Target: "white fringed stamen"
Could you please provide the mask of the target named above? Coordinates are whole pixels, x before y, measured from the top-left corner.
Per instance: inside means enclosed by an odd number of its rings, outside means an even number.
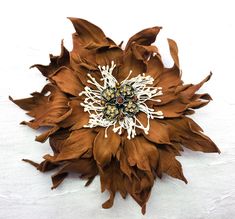
[[[121,82],[121,86],[124,85],[130,85],[134,90],[137,100],[136,104],[138,105],[139,111],[144,112],[147,118],[147,125],[145,126],[137,119],[136,115],[132,116],[126,116],[121,120],[117,119],[111,120],[104,118],[103,114],[105,107],[101,101],[103,99],[102,95],[102,91],[107,88],[115,88],[118,82],[112,73],[116,65],[112,61],[110,66],[98,66],[102,77],[100,78],[101,83],[97,82],[95,78],[88,74],[89,79],[88,82],[93,85],[98,89],[96,90],[89,88],[91,87],[86,86],[84,90],[79,95],[86,95],[84,102],[80,104],[84,107],[84,111],[89,113],[89,123],[83,127],[93,128],[97,126],[106,127],[105,133],[105,137],[107,137],[107,129],[111,126],[113,126],[113,131],[116,133],[121,134],[123,129],[127,130],[127,138],[130,139],[136,137],[136,128],[142,129],[147,135],[150,128],[150,119],[158,118],[160,119],[164,118],[162,111],[156,111],[153,109],[148,107],[145,102],[148,100],[159,102],[162,100],[152,98],[163,95],[161,87],[152,87],[154,80],[150,75],[146,76],[144,73],[139,75],[136,77],[129,79],[132,72],[131,69],[126,79]]]

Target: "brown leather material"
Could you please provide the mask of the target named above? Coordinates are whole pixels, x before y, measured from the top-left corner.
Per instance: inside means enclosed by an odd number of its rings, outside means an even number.
[[[186,116],[194,113],[195,109],[205,106],[212,99],[208,93],[200,94],[196,93],[204,83],[210,79],[211,74],[196,85],[183,83],[181,75],[177,44],[172,39],[168,39],[169,48],[174,64],[171,68],[166,68],[163,63],[157,47],[153,44],[161,28],[154,27],[143,30],[131,37],[124,49],[107,37],[99,27],[85,20],[76,18],[69,18],[77,31],[73,35],[73,50],[70,52],[61,44],[61,56],[50,56],[51,63],[47,66],[41,65],[34,65],[49,81],[42,91],[31,93],[32,97],[16,100],[9,98],[34,119],[21,122],[34,129],[44,127],[49,129],[36,138],[37,141],[44,142],[49,138],[49,143],[53,153],[44,155],[44,160],[39,164],[27,159],[23,160],[36,167],[39,171],[44,172],[59,168],[52,178],[52,188],[57,188],[70,173],[79,173],[80,177],[87,180],[86,186],[90,184],[96,175],[100,174],[101,192],[107,190],[111,197],[102,205],[103,209],[112,207],[116,192],[119,192],[124,199],[129,194],[140,206],[144,215],[146,208],[146,204],[150,196],[151,190],[156,178],[161,178],[166,174],[187,183],[180,163],[176,158],[183,150],[183,146],[195,151],[221,153],[215,144],[192,119]],[[126,129],[120,133],[114,133],[112,128],[99,127],[89,128],[83,126],[88,124],[89,114],[84,111],[82,104],[85,99],[78,94],[87,86],[93,87],[87,82],[90,73],[98,82],[101,77],[98,66],[109,65],[113,60],[117,66],[113,74],[119,82],[125,79],[132,69],[131,78],[143,73],[150,76],[154,79],[153,86],[162,88],[162,95],[145,102],[147,106],[163,113],[164,119],[150,119],[150,128],[148,134],[137,128],[137,134],[134,138],[128,139]],[[136,116],[142,124],[147,125],[148,120],[145,113],[139,112]],[[107,138],[104,137],[107,131]]]

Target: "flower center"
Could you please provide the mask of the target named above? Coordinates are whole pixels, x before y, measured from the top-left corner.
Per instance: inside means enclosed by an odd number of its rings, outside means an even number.
[[[123,120],[124,116],[132,117],[139,112],[138,102],[138,98],[135,94],[134,89],[131,85],[126,85],[120,86],[116,86],[112,88],[110,87],[107,88],[101,92],[102,99],[101,101],[104,106],[103,113],[103,118],[109,120],[115,120],[115,119],[119,120]]]
[[[116,104],[120,105],[121,106],[124,102],[125,101],[123,96],[120,96],[116,97]]]
[[[94,90],[87,85],[80,94],[86,96],[84,102],[80,104],[84,107],[84,111],[89,113],[89,123],[83,127],[92,128],[97,126],[106,127],[106,132],[105,137],[107,137],[107,129],[111,126],[113,126],[113,131],[122,134],[122,129],[126,130],[128,139],[134,138],[136,134],[136,128],[142,129],[147,135],[150,127],[149,119],[160,118],[164,118],[162,111],[157,111],[154,109],[147,106],[147,101],[152,101],[161,102],[161,100],[155,97],[163,95],[161,87],[155,87],[151,86],[154,80],[151,76],[147,76],[143,73],[129,79],[132,72],[131,69],[128,77],[119,84],[116,79],[112,74],[113,71],[116,65],[112,61],[110,66],[98,66],[101,74],[100,82],[97,82],[95,78],[88,74],[89,79],[87,82],[96,87]],[[138,112],[146,113],[147,124],[143,125],[137,116]]]

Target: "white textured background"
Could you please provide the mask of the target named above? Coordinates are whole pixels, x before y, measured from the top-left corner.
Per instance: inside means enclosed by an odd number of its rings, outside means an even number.
[[[0,154],[0,219],[50,219],[97,218],[106,219],[120,218],[181,219],[235,219],[235,96],[235,72],[234,68],[235,60],[235,17],[233,1],[187,1],[137,1],[87,1],[24,1],[0,1]],[[29,119],[22,110],[18,108],[8,100],[8,95],[18,98],[27,97],[32,91],[40,91],[46,81],[36,69],[29,70],[29,66],[36,63],[48,64],[48,53],[59,54],[61,39],[65,39],[65,45],[71,50],[71,34],[74,30],[67,16],[81,17],[87,19],[101,27],[107,35],[118,43],[122,40],[127,41],[128,37],[144,28],[157,25],[164,26],[157,43],[165,57],[164,61],[168,66],[172,63],[166,43],[166,37],[175,39],[178,43],[183,79],[188,83],[196,83],[202,79],[212,70],[214,74],[210,82],[204,86],[201,92],[209,92],[215,100],[192,117],[204,128],[206,133],[215,141],[222,151],[221,155],[197,153],[186,150],[179,159],[183,166],[184,173],[189,182],[187,186],[181,181],[166,176],[156,182],[147,206],[147,212],[145,216],[141,215],[139,206],[129,197],[124,201],[117,195],[113,208],[106,210],[101,208],[101,204],[107,199],[108,195],[100,193],[100,184],[98,176],[88,188],[84,188],[84,183],[75,176],[68,177],[58,189],[51,191],[50,173],[44,174],[37,171],[30,165],[22,162],[21,158],[27,158],[40,162],[43,154],[51,152],[47,143],[41,144],[33,141],[38,132],[18,124],[21,120]]]

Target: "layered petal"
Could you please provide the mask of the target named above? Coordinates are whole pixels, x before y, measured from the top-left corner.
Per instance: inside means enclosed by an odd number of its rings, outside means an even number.
[[[109,199],[105,202],[103,203],[102,207],[104,208],[108,208],[112,207],[114,200],[116,192],[120,192],[121,196],[125,199],[128,193],[129,194],[130,194],[135,201],[140,205],[142,209],[142,213],[145,214],[146,208],[146,204],[150,196],[152,185],[153,187],[153,179],[150,179],[148,175],[144,171],[131,167],[133,173],[131,178],[128,178],[120,169],[120,163],[116,161],[112,160],[110,164],[103,170],[99,172],[100,176],[101,184],[101,190],[102,192],[106,190],[108,190],[108,191],[110,195]]]
[[[28,122],[23,121],[22,124],[26,124],[32,128],[36,129],[43,126],[56,126],[57,124],[58,123],[62,121],[71,113],[70,109],[68,105],[68,101],[69,101],[65,94],[60,91],[57,87],[51,84],[47,84],[40,93],[36,92],[32,93],[30,98],[14,100],[10,97],[11,102],[12,101],[21,108],[27,111],[28,111],[27,114],[32,117],[34,117],[34,119]],[[46,94],[49,93],[48,95]]]
[[[120,47],[116,46],[111,46],[107,47],[102,47],[98,49],[97,50],[95,56],[95,60],[97,65],[103,66],[110,65],[110,64],[113,60],[114,62],[118,67],[122,62],[123,55],[123,51]]]
[[[108,191],[110,195],[109,199],[102,204],[103,209],[104,208],[108,208],[112,207],[114,200],[116,192],[118,192],[119,191],[123,198],[125,198],[127,194],[126,187],[125,189],[124,182],[124,175],[120,170],[119,162],[115,161],[112,161],[108,166],[101,171],[99,172],[100,176],[101,186],[101,192],[103,192],[106,190]]]
[[[145,72],[146,72],[146,64],[142,61],[144,60],[138,60],[133,53],[132,49],[130,49],[124,54],[123,59],[123,65],[120,66],[118,77],[118,81],[120,82],[124,80],[129,76],[130,78],[132,77],[136,77],[136,76]]]
[[[54,189],[58,187],[68,175],[70,173],[75,173],[80,174],[80,178],[85,179],[87,179],[85,186],[87,186],[93,181],[94,177],[98,174],[98,170],[94,160],[89,158],[80,158],[82,159],[77,159],[69,161],[65,161],[65,162],[61,164],[59,163],[56,164],[51,162],[47,160],[42,161],[41,163],[37,163],[33,161],[26,159],[22,160],[28,163],[29,163],[38,169],[39,171],[44,172],[50,171],[54,169],[59,167],[60,168],[56,173],[52,175],[52,181],[53,185],[52,185],[51,189]]]
[[[115,157],[116,154],[121,142],[121,138],[119,135],[119,134],[113,132],[112,128],[108,128],[107,131],[107,135],[106,132],[105,134],[106,130],[105,128],[101,128],[98,133],[94,141],[94,146],[93,151],[94,159],[96,160],[97,164],[101,166],[101,167],[109,163],[110,162],[112,157]]]
[[[150,122],[150,128],[148,134],[147,134],[144,132],[142,132],[146,139],[157,144],[171,144],[169,136],[169,133],[167,125],[161,120],[157,119],[151,119]],[[147,115],[143,113],[139,113],[137,117],[145,127],[148,125]]]
[[[161,96],[157,98],[161,100],[161,102],[151,101],[149,101],[149,105],[154,107],[155,110],[159,110],[163,112],[164,116],[164,117],[169,118],[179,117],[183,115],[187,115],[189,111],[190,112],[193,113],[195,112],[191,109],[196,109],[204,106],[208,104],[211,99],[210,95],[205,93],[206,94],[196,94],[196,90],[197,92],[203,85],[203,84],[209,80],[212,74],[210,74],[203,80],[199,83],[194,85],[192,84],[183,85],[179,85],[174,88],[168,89],[169,90],[165,92],[164,91],[162,96]],[[174,83],[169,83],[172,84]]]
[[[78,100],[74,99],[69,102],[69,104],[68,104],[71,109],[71,114],[65,119],[58,124],[60,127],[64,128],[71,127],[71,130],[81,129],[82,127],[88,123],[89,119],[89,114],[86,112],[84,112],[84,108],[81,105],[82,100]]]
[[[181,79],[181,74],[179,64],[178,53],[178,49],[177,45],[174,40],[168,39],[169,49],[171,54],[172,60],[173,58],[174,63],[173,67],[169,68],[164,68],[162,72],[159,76],[155,81],[154,85],[156,85],[163,88],[163,91],[167,91],[167,90],[178,86],[183,84],[183,82]]]
[[[183,118],[178,118],[173,120],[171,119],[164,120],[164,122],[168,127],[169,133],[171,137],[171,141],[179,142],[180,143],[184,146],[194,151],[211,152],[216,152],[220,153],[220,151],[213,141],[207,136],[206,135],[202,133],[202,129],[191,119],[187,117],[181,117]]]
[[[146,173],[147,172],[138,169],[133,172],[135,173],[131,181],[129,178],[125,177],[124,180],[124,184],[127,191],[138,204],[140,205],[142,214],[145,214],[146,210],[146,204],[150,196],[152,187],[154,182],[154,180],[150,178],[149,177]]]
[[[68,160],[77,159],[81,157],[82,156],[87,156],[87,155],[91,156],[91,152],[92,150],[93,144],[96,134],[92,129],[79,129],[81,130],[76,130],[72,132],[68,138],[63,143],[58,154],[56,154],[53,156],[49,155],[45,155],[44,158],[45,159],[51,162],[56,162]]]
[[[162,27],[151,27],[153,28],[148,28],[141,31],[132,36],[127,43],[125,50],[128,50],[134,42],[135,43],[141,45],[150,45],[155,41],[156,37],[159,32],[161,28]]]
[[[78,18],[75,18],[69,17],[69,19],[72,23],[79,37],[78,42],[84,46],[87,46],[95,43],[100,44],[107,44],[108,42],[105,35],[101,29],[95,25],[91,23],[86,20]]]
[[[87,179],[85,186],[88,186],[93,180],[98,173],[98,170],[96,165],[93,159],[87,158],[80,158],[82,159],[78,159],[67,162],[63,165],[61,167],[58,172],[57,172],[53,175],[52,176],[52,182],[53,184],[52,189],[53,189],[59,186],[68,175],[70,173],[75,173],[80,174],[80,178],[83,179]]]
[[[187,181],[183,174],[182,167],[180,163],[176,159],[174,154],[167,148],[169,146],[164,146],[166,147],[160,147],[158,148],[159,154],[159,164],[158,168],[157,173],[160,178],[162,177],[162,173],[164,173],[170,176],[181,180],[187,183]]]
[[[58,70],[60,67],[65,66],[70,67],[70,56],[69,52],[64,46],[62,40],[61,45],[61,54],[58,56],[54,56],[50,54],[50,64],[48,65],[34,64],[36,65],[31,66],[31,68],[35,67],[41,72],[43,76],[48,77]]]
[[[156,168],[158,160],[158,152],[154,144],[149,141],[142,136],[136,136],[135,138],[130,140],[126,138],[124,145],[124,153],[126,154],[127,160],[130,166],[134,166],[136,165],[139,169],[150,172],[152,171],[152,168]]]
[[[84,87],[81,82],[77,76],[71,69],[64,67],[62,67],[53,74],[50,78],[60,89],[62,92],[70,94],[74,96],[78,96],[80,92],[84,90]]]

